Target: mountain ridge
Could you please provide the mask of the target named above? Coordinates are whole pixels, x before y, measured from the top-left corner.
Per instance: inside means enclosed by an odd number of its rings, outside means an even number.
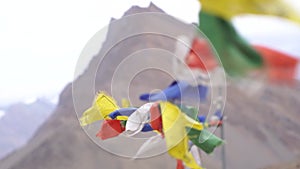
[[[51,113],[54,108],[54,104],[50,103],[48,100],[42,99],[37,99],[36,101],[29,104],[21,102],[16,103],[9,106],[4,110],[6,112],[4,116],[0,118],[0,134],[2,138],[0,141],[0,158],[2,158],[9,153],[22,146],[30,139],[37,129],[48,117]]]
[[[155,66],[171,72],[170,55],[159,56],[153,55],[165,53],[144,53],[133,55],[135,51],[142,51],[149,48],[157,48],[169,51],[174,51],[175,42],[171,38],[150,34],[134,36],[115,45],[117,41],[137,29],[142,31],[160,28],[171,32],[175,35],[181,35],[185,33],[190,39],[195,35],[190,25],[181,24],[167,17],[163,19],[157,15],[146,22],[129,20],[116,23],[112,19],[106,40],[98,54],[91,61],[87,70],[73,82],[68,84],[60,95],[58,105],[50,118],[37,132],[27,145],[16,152],[1,160],[0,169],[33,169],[60,169],[69,168],[76,169],[85,168],[94,169],[103,168],[107,169],[112,168],[124,169],[141,168],[175,168],[175,161],[165,153],[159,156],[135,161],[113,155],[98,147],[87,135],[79,125],[77,116],[92,104],[95,93],[99,90],[103,90],[115,97],[119,103],[121,98],[129,96],[134,106],[143,104],[138,99],[138,94],[156,89],[162,89],[170,84],[174,79],[169,75],[156,70],[145,70],[133,78],[128,92],[123,89],[129,76],[136,68],[146,66]],[[276,163],[292,160],[300,152],[297,132],[300,126],[297,122],[300,118],[299,114],[300,92],[298,84],[293,88],[266,85],[259,91],[250,95],[245,90],[248,86],[240,88],[233,84],[228,86],[228,93],[225,113],[228,119],[225,123],[225,133],[228,167],[232,169],[243,169],[259,168]],[[113,84],[112,78],[116,69],[128,55],[135,59],[140,58],[144,60],[124,70],[120,68],[123,73]],[[219,148],[214,154],[209,156],[203,155],[204,167],[212,169],[221,167]],[[140,8],[134,7],[130,10],[142,9],[149,13],[149,8]],[[134,13],[129,10],[124,15]],[[124,151],[129,147],[123,146]],[[91,84],[96,87],[91,89]],[[219,130],[215,133],[219,136]],[[286,132],[287,128],[291,132]]]

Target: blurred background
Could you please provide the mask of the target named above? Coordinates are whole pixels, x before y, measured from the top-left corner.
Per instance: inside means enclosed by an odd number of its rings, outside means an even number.
[[[121,28],[109,25],[114,19],[119,19],[126,15],[144,12],[156,12],[165,13],[177,18],[183,22],[184,26],[198,23],[199,2],[195,0],[188,1],[152,0],[152,2],[144,0],[120,1],[59,1],[55,0],[47,2],[32,0],[26,1],[14,0],[0,2],[0,74],[1,78],[0,95],[0,169],[27,168],[75,168],[175,168],[175,161],[165,154],[148,159],[134,161],[124,158],[114,156],[109,153],[98,148],[79,127],[73,103],[71,82],[76,79],[73,85],[84,86],[92,80],[91,74],[98,71],[95,82],[96,90],[105,90],[110,91],[110,78],[115,67],[128,55],[134,51],[150,47],[159,47],[170,51],[174,50],[174,44],[167,39],[148,36],[137,37],[127,41],[130,47],[119,45],[109,53],[108,65],[98,68],[96,64],[101,58],[108,47],[124,34],[137,27],[149,27],[158,21],[154,20],[147,23],[131,23]],[[228,115],[228,125],[226,133],[228,168],[262,168],[266,167],[277,168],[299,167],[300,143],[300,106],[299,89],[300,69],[298,65],[296,76],[296,83],[292,86],[267,84],[255,94],[241,90],[240,84],[228,86],[228,100],[225,111]],[[252,44],[263,45],[300,58],[300,25],[290,21],[273,17],[250,15],[244,15],[233,18],[232,22],[240,34]],[[173,80],[170,76],[153,70],[144,73],[136,77],[132,82],[130,97],[135,97],[142,92],[149,91],[154,88],[161,89],[165,87]],[[204,163],[206,168],[221,168],[220,151],[210,156],[204,156]],[[81,93],[77,93],[81,98],[79,107],[76,111],[82,111],[89,106],[93,99],[93,93],[85,93],[83,88]],[[85,58],[78,63],[79,57],[87,42],[94,41],[97,45],[90,49]],[[300,11],[300,2],[296,0],[285,0],[298,11]],[[171,67],[167,57],[160,60],[167,67]],[[91,39],[100,29],[102,33],[95,39]],[[155,79],[159,77],[156,81],[150,81],[146,83],[143,79]],[[159,64],[154,62],[149,58],[149,64]],[[132,99],[137,105],[141,102]],[[178,35],[182,33],[178,27]],[[126,95],[121,92],[120,96]]]

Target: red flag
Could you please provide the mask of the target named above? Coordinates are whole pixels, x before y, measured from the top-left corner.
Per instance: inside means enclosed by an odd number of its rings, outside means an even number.
[[[270,81],[275,82],[286,82],[290,83],[294,81],[293,80],[296,74],[296,70],[299,60],[287,54],[265,47],[257,45],[254,45],[254,47],[262,56],[264,60],[269,79]]]
[[[125,130],[125,129],[124,125],[123,127],[120,120],[112,120],[108,119],[110,120],[104,120],[103,122],[100,130],[96,136],[102,139],[103,140],[110,138],[115,137],[117,136]]]
[[[150,124],[153,130],[156,130],[163,134],[162,127],[162,118],[160,110],[160,106],[159,103],[155,103],[151,106],[150,111]]]
[[[215,57],[214,54],[209,45],[204,39],[195,38],[193,41],[192,46],[192,48],[188,54],[187,58],[186,56],[186,61],[187,65],[191,68],[200,68],[201,70],[208,71],[213,69],[218,66],[218,62]]]
[[[184,169],[184,166],[182,160],[177,160],[177,165],[176,169]]]

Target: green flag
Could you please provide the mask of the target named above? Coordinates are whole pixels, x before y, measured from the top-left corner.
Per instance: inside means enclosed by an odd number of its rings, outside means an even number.
[[[188,133],[188,137],[193,143],[194,144],[202,150],[208,154],[212,153],[216,147],[217,147],[223,144],[224,142],[224,141],[207,130],[206,129],[200,130],[199,130],[192,128],[186,127],[186,129]]]
[[[216,50],[220,60],[224,68],[229,75],[245,75],[248,71],[259,68],[263,65],[263,60],[261,56],[238,34],[231,23],[219,17],[210,14],[203,11],[202,10],[199,14],[200,25],[199,28],[209,39]]]
[[[181,111],[185,113],[186,115],[194,120],[198,121],[198,110],[196,108],[192,107],[188,107],[182,104],[178,104],[177,106],[179,107]]]

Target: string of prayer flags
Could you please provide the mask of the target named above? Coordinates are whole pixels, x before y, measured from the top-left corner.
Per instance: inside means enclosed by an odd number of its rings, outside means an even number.
[[[195,108],[183,105],[176,105],[166,101],[153,102],[147,103],[138,108],[134,107],[119,108],[115,100],[103,93],[97,95],[92,107],[94,107],[93,111],[88,110],[83,115],[84,118],[89,117],[98,117],[86,122],[86,125],[96,121],[103,120],[99,132],[95,135],[102,140],[105,140],[116,137],[122,133],[123,133],[130,137],[142,132],[155,132],[156,134],[143,144],[137,152],[135,158],[145,153],[155,146],[164,144],[169,154],[177,160],[179,169],[185,166],[194,169],[202,169],[195,150],[190,151],[189,147],[190,147],[189,143],[192,143],[207,153],[211,153],[215,148],[223,143],[223,141],[205,129],[203,127],[209,127],[199,121],[198,111]]]

